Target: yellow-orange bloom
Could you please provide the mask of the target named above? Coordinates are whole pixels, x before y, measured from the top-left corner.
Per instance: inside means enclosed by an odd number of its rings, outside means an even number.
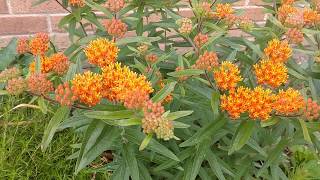
[[[114,43],[104,38],[99,38],[99,39],[91,41],[84,51],[88,59],[89,63],[94,64],[101,67],[104,67],[110,64],[115,62],[118,56],[119,49],[118,48]]]
[[[280,22],[284,23],[287,18],[288,17],[294,13],[296,13],[298,10],[294,7],[290,5],[286,4],[283,5],[278,8],[278,18]]]
[[[284,4],[290,5],[294,3],[295,0],[282,0],[281,3]]]
[[[238,82],[242,80],[242,78],[240,75],[240,71],[238,67],[234,64],[228,61],[224,61],[219,68],[215,69],[214,72],[214,77],[217,87],[222,90],[227,90],[234,89],[237,85]]]
[[[76,6],[83,7],[85,4],[84,0],[69,0],[69,4],[73,6]]]
[[[138,75],[138,74],[132,71],[126,66],[121,67],[121,63],[115,63],[107,66],[102,69],[103,73],[102,72],[103,80],[103,97],[104,97],[111,101],[118,101],[123,102],[125,99],[128,91],[131,91],[135,89],[138,89],[147,93],[148,94],[153,92],[153,89],[150,82],[148,82],[146,77],[142,75]]]
[[[16,50],[19,54],[23,54],[29,51],[28,39],[24,38],[19,38],[21,39],[18,39]]]
[[[305,9],[303,12],[303,18],[304,22],[306,25],[310,25],[310,26],[314,25],[318,23],[320,23],[319,20],[320,22],[320,14],[316,13],[318,12],[310,9]]]
[[[29,46],[30,50],[33,55],[38,55],[43,56],[45,53],[49,48],[49,38],[48,34],[44,33],[37,33],[33,39],[29,42]]]
[[[235,119],[241,118],[240,117],[241,113],[243,113],[247,111],[249,103],[248,105],[248,103],[250,98],[251,98],[249,89],[241,86],[235,90],[234,89],[229,92],[229,96],[225,94],[220,97],[221,102],[220,106],[222,110],[227,111],[228,114],[230,118]]]
[[[274,103],[273,107],[277,114],[290,115],[297,113],[304,108],[305,104],[303,96],[299,93],[299,91],[292,89],[294,88],[290,88],[285,91],[284,90],[280,90],[278,94],[276,96],[276,100]]]
[[[83,74],[78,74],[73,78],[72,83],[72,91],[75,97],[76,97],[83,103],[91,107],[99,103],[102,97],[102,76],[98,74],[95,74],[89,71],[88,71]]]
[[[270,60],[277,63],[280,62],[284,63],[285,62],[287,61],[292,54],[292,50],[289,46],[288,42],[286,41],[279,41],[278,39],[274,39],[268,42],[268,46],[264,49],[264,51],[266,55],[269,59]]]
[[[42,56],[40,59],[41,64],[40,71],[42,73],[47,73],[51,71],[53,67],[53,63],[52,62],[48,57]],[[29,70],[31,73],[35,73],[36,71],[36,60],[33,61],[33,62],[29,64]]]
[[[256,64],[255,63],[254,68],[258,83],[261,84],[265,84],[269,85],[274,88],[278,87],[282,84],[287,82],[288,78],[288,71],[286,67],[283,63],[276,63],[272,61],[264,60],[262,60],[259,64]]]
[[[55,53],[57,54],[53,54],[50,58],[50,60],[52,64],[52,71],[58,74],[58,75],[62,75],[67,72],[68,69],[70,64],[70,60],[69,62],[67,55],[66,57],[63,53]]]
[[[214,15],[220,19],[221,19],[225,18],[231,14],[233,14],[234,11],[231,5],[227,3],[228,4],[217,4],[216,7],[216,11]]]
[[[262,121],[266,120],[270,118],[270,113],[272,112],[273,108],[273,103],[275,99],[275,97],[270,89],[264,89],[260,86],[258,86],[252,91],[251,92],[251,97],[248,102],[248,109],[249,117],[252,119],[261,119]]]
[[[127,31],[127,25],[124,23],[119,19],[113,18],[112,20],[108,19],[104,21],[104,26],[109,35],[111,35],[111,36],[120,38],[124,36]]]

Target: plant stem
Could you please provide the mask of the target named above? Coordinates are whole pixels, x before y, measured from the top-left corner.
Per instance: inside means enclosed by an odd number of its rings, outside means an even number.
[[[214,90],[215,88],[215,87],[209,78],[207,70],[205,70],[205,76],[207,80],[210,84],[210,85]]]

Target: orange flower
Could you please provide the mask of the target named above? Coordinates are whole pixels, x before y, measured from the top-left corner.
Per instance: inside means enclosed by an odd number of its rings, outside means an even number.
[[[183,18],[181,19],[180,19],[176,21],[177,25],[179,25],[179,33],[183,34],[187,34],[186,35],[191,33],[193,27],[191,19],[187,18]]]
[[[289,5],[293,4],[295,0],[282,0],[281,3],[284,4]]]
[[[47,73],[51,71],[53,66],[53,62],[47,57],[43,56],[40,59],[41,65],[41,69],[40,67],[41,73]],[[36,71],[36,62],[35,62],[36,60],[33,61],[33,62],[29,64],[29,70],[31,73],[35,73]]]
[[[11,68],[3,70],[0,74],[0,82],[4,82],[11,79],[16,78],[20,76],[21,72],[18,68],[14,67]]]
[[[280,90],[276,97],[276,101],[274,103],[274,110],[275,110],[277,114],[291,115],[299,112],[305,105],[305,103],[302,95],[298,91],[291,88],[290,88],[285,91],[284,90]]]
[[[203,55],[200,55],[199,59],[196,62],[194,66],[194,68],[199,69],[211,71],[213,68],[219,65],[217,54],[215,52],[205,51]]]
[[[281,6],[278,9],[278,18],[280,22],[284,23],[288,16],[290,16],[292,14],[297,12],[298,10],[294,7],[293,7],[290,5],[285,4]]]
[[[265,84],[269,85],[274,88],[278,87],[282,84],[287,82],[288,78],[288,74],[287,73],[288,71],[286,67],[283,63],[275,63],[272,61],[263,60],[259,63],[261,64],[256,64],[255,63],[254,68],[258,83],[261,84]]]
[[[84,0],[69,0],[69,4],[73,6],[77,6],[81,7],[85,6],[85,4]]]
[[[228,15],[224,18],[224,21],[229,28],[230,28],[237,22],[238,18],[236,15],[232,14]]]
[[[248,107],[249,117],[252,119],[261,119],[262,121],[266,120],[270,118],[270,113],[272,112],[273,104],[275,97],[270,89],[264,89],[260,86],[258,86],[252,91],[251,91],[250,95],[251,97],[248,102]]]
[[[152,53],[147,55],[146,56],[145,58],[147,62],[154,63],[158,60],[158,56],[155,54]]]
[[[219,68],[215,69],[214,72],[214,77],[217,87],[222,90],[229,90],[233,89],[238,85],[236,84],[242,80],[242,78],[240,75],[240,71],[236,65],[228,61],[224,61]]]
[[[50,92],[54,90],[53,85],[53,83],[47,79],[47,76],[48,75],[39,73],[41,74],[35,73],[37,74],[32,74],[28,79],[28,87],[29,91],[35,94],[40,95],[45,95]]]
[[[104,22],[104,26],[108,33],[110,35],[114,37],[118,37],[119,38],[123,37],[127,31],[127,25],[124,23],[119,19],[116,19],[114,18],[110,20],[105,20]]]
[[[228,15],[233,14],[234,10],[232,9],[231,5],[227,3],[228,4],[218,4],[216,5],[216,9],[215,16],[219,18],[220,19],[226,18]]]
[[[68,82],[63,83],[65,84],[60,84],[55,91],[55,97],[56,101],[57,101],[63,106],[71,106],[77,99],[77,97],[73,94],[69,84]]]
[[[13,95],[19,95],[21,94],[27,89],[27,85],[26,80],[21,77],[17,77],[19,78],[15,78],[8,80],[6,87],[6,89],[8,93],[8,94]]]
[[[147,93],[148,94],[153,92],[153,90],[150,82],[148,82],[146,77],[142,75],[139,75],[132,71],[126,66],[122,67],[120,63],[115,63],[105,67],[102,69],[103,83],[102,81],[103,87],[103,97],[104,97],[111,101],[118,101],[123,102],[126,98],[127,92],[136,89],[138,89]]]
[[[102,76],[98,74],[95,74],[89,71],[88,71],[83,74],[78,74],[73,78],[72,83],[72,91],[75,96],[76,97],[83,103],[91,107],[99,103],[102,97]]]
[[[198,4],[195,9],[196,9],[195,12],[196,12],[198,16],[205,18],[211,18],[215,15],[214,14],[211,8],[211,3],[207,2],[202,2]]]
[[[126,97],[124,100],[124,106],[129,109],[138,109],[143,108],[145,104],[149,99],[149,94],[146,92],[139,89],[135,89],[131,91],[129,91],[127,92]]]
[[[310,98],[308,98],[307,102],[304,108],[303,107],[304,117],[308,120],[314,120],[319,118],[319,115],[320,107],[316,101],[314,101]]]
[[[303,34],[299,29],[295,28],[290,28],[286,33],[286,35],[290,43],[298,44],[303,42],[304,38]]]
[[[285,20],[284,23],[285,26],[293,28],[299,28],[299,29],[303,27],[304,25],[303,13],[300,11],[293,13],[289,15],[288,16]]]
[[[172,102],[173,98],[172,94],[170,92],[170,94],[166,96],[166,97],[163,101],[164,103],[168,103]],[[161,89],[165,87],[165,82],[164,84],[163,80],[161,80],[157,83],[159,83]]]
[[[67,57],[62,53],[57,53],[53,55],[49,58],[52,64],[52,71],[58,74],[58,75],[62,75],[67,72],[67,71],[69,67],[70,63]]]
[[[276,63],[278,62],[282,62],[283,63],[287,61],[292,54],[292,50],[289,46],[288,42],[286,41],[280,41],[276,39],[274,39],[268,42],[268,46],[264,49],[264,51],[266,55],[269,59],[270,60]]]
[[[104,38],[99,38],[99,39],[91,41],[84,51],[86,55],[88,58],[89,63],[94,64],[101,67],[104,67],[110,64],[115,62],[117,58],[119,50],[115,43],[111,42]]]
[[[197,34],[194,38],[194,42],[197,48],[201,48],[204,44],[208,42],[209,38],[207,34],[204,34],[201,33]]]
[[[28,40],[25,38],[20,38],[22,39],[18,39],[17,46],[16,51],[17,49],[18,54],[23,54],[28,52],[29,50]]]
[[[30,50],[33,55],[38,55],[43,56],[45,53],[49,48],[49,38],[48,34],[44,33],[37,33],[35,36],[29,43]]]
[[[119,11],[124,7],[125,3],[125,1],[123,0],[107,0],[106,5],[105,3],[105,7],[109,9],[111,11],[115,13]]]
[[[229,95],[223,94],[220,98],[221,103],[220,106],[223,111],[227,111],[227,112],[232,119],[236,119],[240,118],[241,113],[243,113],[247,111],[249,103],[248,105],[248,103],[250,98],[251,98],[249,89],[241,86],[235,90],[235,89],[230,90]]]
[[[303,12],[303,18],[306,25],[312,26],[318,23],[319,23],[320,19],[320,14],[316,13],[318,12],[310,9],[305,9]]]
[[[52,62],[48,57],[42,56],[40,59],[41,64],[41,68],[40,69],[41,73],[47,73],[51,71],[53,66],[53,63]],[[36,71],[36,60],[33,61],[33,62],[29,64],[29,70],[31,73],[35,73]]]

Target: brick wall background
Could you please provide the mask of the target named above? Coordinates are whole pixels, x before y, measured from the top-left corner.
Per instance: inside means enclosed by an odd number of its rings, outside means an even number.
[[[50,0],[47,2],[37,6],[33,7],[32,4],[35,0],[0,0],[0,47],[4,46],[9,42],[11,38],[16,37],[27,37],[34,34],[38,32],[45,32],[49,33],[53,41],[58,44],[58,46],[62,48],[68,46],[68,35],[63,30],[58,28],[57,24],[62,17],[68,14],[64,9],[60,7],[58,3],[54,0]],[[235,9],[241,9],[245,12],[243,13],[258,23],[263,23],[265,16],[263,9],[261,5],[263,4],[261,0],[241,0],[232,4]],[[191,14],[190,10],[184,9],[182,13],[183,15],[190,16]],[[241,35],[238,30],[233,30],[230,32],[236,35]]]

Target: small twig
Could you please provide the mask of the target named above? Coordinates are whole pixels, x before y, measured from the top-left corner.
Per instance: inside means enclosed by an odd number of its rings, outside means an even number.
[[[192,9],[193,7],[191,0],[189,0],[189,4]]]
[[[190,38],[191,37],[185,37],[185,38],[192,46],[197,55],[199,55],[199,51],[197,47],[196,47],[194,43]]]
[[[210,85],[214,90],[215,88],[215,87],[209,78],[207,70],[205,70],[205,76],[207,80],[210,84]]]
[[[71,11],[67,8],[60,2],[57,0],[55,0],[61,7],[71,14],[73,12]],[[88,36],[87,32],[85,30],[83,23],[80,21],[79,23],[86,37],[87,36]]]
[[[211,5],[210,8],[212,8],[213,7],[217,0],[214,0]]]

